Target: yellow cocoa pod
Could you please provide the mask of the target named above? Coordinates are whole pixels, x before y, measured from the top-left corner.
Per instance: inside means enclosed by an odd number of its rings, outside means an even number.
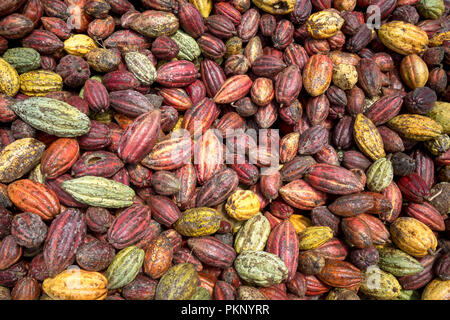
[[[44,280],[42,287],[43,291],[53,300],[102,300],[106,298],[107,294],[107,280],[105,276],[100,273],[87,271],[80,269],[69,269],[62,272],[53,278],[48,278]]]
[[[326,226],[311,226],[302,231],[299,235],[299,250],[309,250],[317,248],[326,242],[333,238],[333,233],[332,229]]]
[[[3,93],[9,96],[14,97],[17,93],[19,89],[19,75],[15,68],[5,60],[2,58],[0,58],[0,93]]]
[[[189,0],[189,2],[195,6],[199,11],[203,18],[207,18],[209,16],[212,9],[213,0]]]
[[[341,28],[344,23],[344,19],[335,11],[331,10],[325,10],[314,13],[310,16],[306,22],[306,27],[309,34],[315,39],[326,39],[331,37],[335,35]]]
[[[450,280],[442,280],[437,278],[428,283],[424,290],[422,294],[422,300],[450,300]]]
[[[426,115],[438,123],[443,126],[443,132],[447,134],[450,134],[450,103],[441,101],[436,101],[433,108],[433,109]]]
[[[301,233],[302,232],[308,227],[312,226],[312,223],[310,219],[302,215],[298,214],[294,214],[289,217],[290,222],[292,223],[297,234]]]
[[[239,221],[247,220],[259,212],[260,208],[260,202],[258,196],[253,192],[249,190],[237,190],[228,198],[225,207],[226,211],[230,217]]]
[[[432,230],[422,222],[412,217],[399,217],[390,225],[390,231],[392,240],[396,246],[405,252],[415,257],[422,257],[434,251],[437,246],[437,240]]]
[[[397,116],[392,119],[387,123],[388,127],[395,131],[404,137],[410,139],[417,141],[425,141],[430,140],[439,136],[443,131],[443,127],[438,123],[432,119],[428,117],[416,114],[402,114]]]
[[[367,295],[376,299],[383,300],[391,300],[396,298],[400,293],[402,288],[395,276],[378,268],[378,266],[370,266],[362,275],[362,279],[360,287],[360,291]]]
[[[24,94],[31,96],[44,96],[51,92],[58,91],[62,90],[63,86],[63,81],[62,77],[58,74],[54,72],[47,70],[32,70],[34,71],[27,72],[20,75],[20,91]]]
[[[382,25],[378,31],[378,37],[385,46],[394,51],[402,55],[415,54],[420,54],[425,50],[428,43],[428,37],[426,32],[419,27],[412,24],[401,21],[392,21]]]
[[[98,47],[97,46],[94,40],[88,36],[84,34],[74,34],[66,40],[64,42],[64,50],[68,53],[74,55],[83,57],[85,55],[93,49]]]
[[[400,74],[402,79],[409,88],[414,89],[425,86],[428,80],[429,72],[428,68],[426,64],[419,56],[415,54],[411,54],[403,58],[400,64]]]
[[[184,211],[180,219],[175,222],[174,227],[180,234],[185,236],[196,237],[210,235],[214,233],[219,229],[220,225],[221,218],[219,213],[214,209],[207,207],[197,207],[199,208],[194,208]]]
[[[271,14],[280,14],[280,15],[289,13],[293,11],[295,6],[296,0],[253,0],[253,2],[256,6],[262,10]]]
[[[376,127],[370,119],[362,114],[358,114],[355,119],[353,131],[354,138],[359,149],[366,155],[371,158],[371,160],[375,161],[386,156],[386,155],[382,138]]]
[[[447,32],[442,32],[435,35],[430,39],[428,45],[431,47],[441,46],[445,40],[450,40],[450,31],[445,31]]]

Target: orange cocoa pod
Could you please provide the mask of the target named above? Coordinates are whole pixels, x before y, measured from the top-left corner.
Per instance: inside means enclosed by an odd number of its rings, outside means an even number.
[[[76,139],[68,138],[60,138],[55,141],[45,150],[41,159],[41,164],[40,168],[41,172],[46,179],[54,179],[68,171],[77,160],[79,156],[79,150],[80,150],[78,142]]]
[[[310,210],[318,206],[324,205],[328,196],[324,193],[316,189],[303,180],[299,179],[291,182],[280,188],[279,192],[282,198],[290,205],[296,208],[304,210]]]
[[[353,245],[358,248],[367,248],[373,245],[371,230],[370,229],[366,222],[362,219],[358,216],[343,218],[341,222],[341,227],[347,241]]]
[[[304,68],[302,77],[303,81],[303,85],[305,89],[311,96],[315,97],[325,93],[331,83],[333,67],[333,63],[331,59],[326,55],[322,54],[314,54],[308,61]]]
[[[45,185],[28,179],[20,179],[8,185],[8,195],[10,199],[17,208],[25,212],[31,212],[39,215],[43,220],[47,221],[51,220],[60,213],[61,205],[54,191],[49,188]]]
[[[214,102],[221,104],[225,104],[234,102],[246,96],[250,90],[252,85],[252,81],[248,75],[237,75],[229,78],[222,84],[220,88],[217,92],[214,98]]]
[[[358,217],[364,221],[368,226],[369,227],[372,238],[373,244],[376,245],[384,245],[390,243],[390,234],[388,230],[380,219],[372,215],[366,214],[362,214],[358,216]]]
[[[316,276],[323,282],[330,286],[342,288],[350,288],[359,287],[361,280],[361,271],[356,267],[350,263],[345,261],[338,260],[332,259],[327,259],[325,265],[321,270]]]
[[[153,279],[158,279],[168,270],[171,265],[173,254],[173,250],[172,245],[170,241],[164,234],[160,234],[160,235],[150,242],[146,250],[144,261],[144,272]]]

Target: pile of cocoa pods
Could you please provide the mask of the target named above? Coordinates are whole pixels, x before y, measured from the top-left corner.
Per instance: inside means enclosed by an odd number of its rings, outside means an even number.
[[[450,0],[0,0],[0,300],[432,300],[450,300],[450,86],[448,82],[450,59]]]

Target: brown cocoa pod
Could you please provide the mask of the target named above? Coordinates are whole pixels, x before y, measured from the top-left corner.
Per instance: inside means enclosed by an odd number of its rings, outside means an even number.
[[[229,17],[223,15],[215,14],[210,16],[206,18],[205,23],[207,27],[209,32],[210,32],[215,36],[222,39],[227,39],[231,37],[236,34],[236,27],[233,22]]]
[[[72,167],[71,173],[73,177],[80,177],[90,175],[90,176],[111,177],[123,168],[124,164],[115,154],[110,152],[104,151],[88,151],[83,154],[80,159],[75,162]]]
[[[384,148],[387,153],[403,152],[405,149],[404,144],[402,139],[397,133],[386,126],[381,126],[377,127],[377,129],[380,134],[383,141]]]
[[[252,64],[252,70],[255,75],[262,77],[272,78],[276,76],[280,72],[287,67],[285,63],[279,58],[275,56],[269,55],[260,55]]]
[[[341,118],[335,127],[332,138],[335,145],[339,148],[345,150],[349,149],[354,143],[353,136],[354,119],[350,116],[346,115]]]
[[[257,9],[253,8],[247,10],[241,17],[240,23],[237,27],[237,35],[245,42],[250,40],[251,38],[255,36],[258,30],[260,15]]]
[[[36,279],[27,276],[19,280],[14,287],[11,292],[11,296],[13,300],[38,300],[40,293],[40,287],[38,282]]]
[[[8,39],[20,39],[24,37],[32,31],[34,27],[33,21],[26,16],[18,13],[14,13],[4,18],[0,21],[0,35]]]
[[[347,241],[358,248],[366,248],[371,247],[373,243],[372,240],[372,236],[371,231],[367,223],[358,216],[343,218],[341,222],[341,227]]]
[[[362,193],[355,193],[348,195],[342,196],[338,198],[332,203],[327,207],[331,212],[339,216],[346,217],[350,217],[358,215],[366,212],[374,206],[373,196]]]
[[[142,274],[138,274],[134,280],[122,288],[122,296],[127,300],[153,300],[155,296],[158,282],[149,278]]]
[[[76,253],[76,261],[79,266],[84,269],[90,271],[101,271],[105,269],[110,265],[113,260],[115,255],[115,251],[113,247],[105,241],[94,240],[80,245]]]
[[[339,232],[340,219],[333,214],[330,210],[328,210],[326,206],[318,206],[320,207],[313,208],[311,212],[311,220],[314,226],[326,226],[330,228],[333,232],[334,236],[336,236]]]
[[[365,170],[371,165],[371,161],[359,151],[350,150],[344,152],[342,162],[343,166],[347,168],[348,169],[358,169]]]
[[[179,209],[172,200],[171,201],[168,197],[156,195],[150,195],[148,200],[151,205],[152,213],[152,218],[163,225],[170,227],[176,221],[181,217],[181,213]]]
[[[303,175],[312,165],[316,164],[316,161],[310,156],[297,156],[292,160],[284,164],[280,171],[281,176],[282,180],[286,182],[290,182],[297,179],[302,179]]]
[[[114,220],[114,216],[109,213],[108,209],[99,207],[89,207],[86,211],[86,223],[88,228],[92,231],[96,233],[103,234],[107,232]]]
[[[236,256],[235,250],[230,246],[225,244],[219,240],[211,236],[204,236],[195,238],[193,237],[186,240],[189,247],[197,257],[201,261],[206,264],[214,267],[223,268],[230,267],[232,264]]]
[[[1,259],[0,266],[0,270],[4,270],[10,267],[14,264],[19,261],[22,256],[23,251],[21,246],[17,242],[13,235],[9,235],[4,238],[0,244],[0,255]]]
[[[48,228],[47,228],[46,224],[42,221],[41,217],[36,214],[28,212],[26,212],[14,216],[11,225],[11,233],[18,245],[23,246],[27,248],[35,248],[40,246],[44,242],[47,235]]]
[[[39,52],[40,54],[45,55],[51,55],[62,49],[64,46],[63,42],[54,34],[48,31],[44,30],[34,29],[29,35],[22,39],[22,45],[25,47],[32,48]]]
[[[301,155],[313,155],[322,149],[328,141],[328,130],[321,125],[315,125],[305,131],[301,135],[299,140],[299,144],[298,153]]]
[[[383,96],[370,106],[370,108],[365,112],[365,116],[369,118],[373,122],[375,126],[378,126],[384,124],[390,120],[397,115],[400,111],[403,101],[402,97],[399,95],[389,95],[387,96]]]
[[[230,194],[235,190],[238,184],[239,180],[238,176],[234,170],[230,169],[225,169],[213,176],[208,180],[204,184],[198,191],[196,198],[196,207],[209,207],[217,205],[227,199]]]
[[[358,83],[368,96],[371,97],[377,96],[381,90],[382,84],[381,72],[379,68],[372,59],[362,58],[357,66],[358,78]]]

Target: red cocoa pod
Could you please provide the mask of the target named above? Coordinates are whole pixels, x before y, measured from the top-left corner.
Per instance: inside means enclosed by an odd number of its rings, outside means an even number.
[[[139,273],[133,281],[122,288],[122,296],[127,300],[153,300],[155,296],[158,283],[157,281],[153,280],[148,277]]]
[[[118,216],[117,216],[108,230],[107,235],[108,242],[117,249],[121,249],[136,243],[145,236],[151,220],[151,210],[149,206],[137,205],[135,204],[130,207],[121,211]]]
[[[332,136],[333,142],[338,148],[346,150],[350,148],[354,143],[353,135],[354,119],[347,115],[340,119],[336,126],[335,125],[334,131]]]
[[[176,194],[180,190],[181,186],[180,187],[180,182],[172,172],[161,170],[163,171],[158,171],[152,174],[151,180],[151,184],[155,192],[161,195],[166,195],[168,196]]]
[[[186,248],[180,248],[179,250],[175,251],[174,251],[172,260],[174,264],[185,263],[189,263],[193,264],[197,272],[198,272],[202,271],[203,267],[203,266],[200,260],[194,256],[190,250]]]
[[[122,52],[133,51],[137,51],[142,49],[146,49],[150,47],[150,43],[147,38],[140,34],[132,30],[120,30],[113,33],[103,41],[105,47],[109,49],[116,48]]]
[[[297,270],[299,249],[299,244],[297,234],[294,227],[291,222],[287,219],[286,219],[273,228],[268,238],[266,247],[266,251],[274,254],[280,257],[283,261],[288,269],[288,275],[287,282],[293,279]]]
[[[196,184],[197,180],[196,171],[192,163],[188,163],[180,168],[175,172],[175,176],[177,177],[180,182],[181,187],[177,194],[175,194],[175,200],[177,205],[183,210],[185,210],[190,201],[194,198],[194,196],[196,189]]]
[[[252,8],[248,10],[242,15],[239,25],[237,27],[237,35],[245,42],[249,41],[251,38],[255,36],[258,30],[260,15],[257,9],[253,8]]]
[[[318,163],[326,163],[332,165],[339,165],[340,163],[340,156],[334,148],[330,145],[326,144],[326,145],[314,155],[315,158]]]
[[[104,177],[110,177],[117,173],[121,169],[123,168],[124,164],[115,154],[110,152],[104,151],[90,151],[85,153],[73,164],[71,171],[71,175],[74,177],[80,177],[88,175]]]
[[[213,100],[208,98],[204,98],[199,102],[188,110],[186,112],[184,116],[181,124],[181,128],[186,130],[192,135],[196,135],[205,133],[212,125],[219,113],[219,111],[216,104]]]
[[[294,32],[294,25],[288,20],[284,19],[279,21],[272,35],[272,42],[274,46],[274,48],[279,49],[281,50],[286,48],[293,40]]]
[[[0,36],[0,53],[3,54],[8,48],[8,40],[3,37]]]
[[[275,103],[271,102],[267,104],[267,105],[259,107],[255,115],[255,121],[258,126],[262,129],[266,129],[270,128],[277,119],[278,114],[277,111],[277,107]]]
[[[176,109],[171,106],[161,106],[159,110],[161,111],[161,130],[165,133],[166,133],[172,130],[178,121],[179,117],[179,115]]]
[[[273,78],[280,72],[288,66],[279,58],[275,56],[271,55],[260,55],[252,64],[252,69],[253,73],[257,76],[269,78]]]
[[[417,173],[413,173],[406,176],[401,177],[397,182],[397,184],[403,196],[407,199],[413,202],[420,203],[424,202],[425,200],[430,194],[429,188],[427,186],[425,181]]]
[[[267,210],[264,214],[264,218],[265,216],[269,222],[271,229],[275,228],[276,226],[282,222],[282,219],[279,218],[273,215],[268,211]]]
[[[235,8],[231,3],[227,2],[217,2],[214,7],[215,13],[219,15],[224,16],[230,19],[234,25],[238,25],[241,19],[241,14],[238,9]]]
[[[144,250],[146,250],[146,249],[153,240],[162,233],[161,226],[160,224],[155,221],[155,220],[151,219],[146,231],[144,231],[144,235],[143,236],[135,245],[140,248]],[[172,241],[166,231],[165,235]]]
[[[339,216],[346,217],[350,217],[358,215],[366,212],[374,206],[374,201],[372,196],[367,194],[361,193],[355,193],[338,197],[335,201],[328,206],[328,209],[333,213]]]
[[[346,41],[346,38],[343,32],[342,31],[338,31],[335,35],[327,39],[328,42],[331,50],[340,50],[344,45]]]
[[[318,206],[324,205],[327,198],[326,194],[312,187],[306,182],[303,180],[299,179],[291,182],[280,188],[279,192],[284,201],[295,208],[306,210],[311,210]]]
[[[282,180],[286,182],[290,182],[302,178],[304,174],[312,165],[316,164],[316,161],[310,156],[297,156],[292,160],[284,164],[280,171],[281,176]]]
[[[45,29],[46,30],[55,34],[59,39],[64,40],[65,40],[70,37],[70,32],[71,30],[65,21],[59,18],[53,17],[43,17],[39,20],[41,20],[42,24]]]
[[[446,151],[446,152],[435,158],[435,161],[436,165],[445,166],[450,164],[450,149]]]
[[[348,217],[342,219],[341,223],[341,227],[344,234],[346,240],[354,246],[358,248],[367,248],[372,246],[373,244],[371,231],[367,223],[358,216]]]
[[[331,290],[331,287],[326,284],[313,275],[304,275],[304,276],[306,280],[306,296],[316,296],[321,295]]]
[[[235,300],[236,298],[236,292],[232,285],[225,281],[221,280],[220,280],[218,281],[217,281],[214,287],[213,294],[214,300]]]
[[[48,31],[44,30],[34,29],[29,35],[22,39],[22,45],[25,47],[32,48],[39,52],[40,54],[45,55],[51,55],[62,49],[64,46],[63,42],[54,34]]]
[[[283,105],[288,105],[292,104],[299,94],[301,90],[302,86],[302,78],[301,74],[300,69],[297,65],[291,65],[279,73],[276,79],[275,86],[275,95],[277,102]]]
[[[369,227],[372,238],[373,244],[376,245],[384,245],[390,243],[390,234],[389,232],[382,221],[378,218],[372,215],[366,214],[362,214],[358,215],[358,218],[362,219],[368,226]]]
[[[171,242],[172,243],[173,251],[175,252],[180,249],[183,244],[183,240],[181,234],[180,234],[174,229],[169,229],[163,232],[162,232]]]
[[[359,287],[361,280],[361,271],[349,262],[339,260],[331,259],[327,259],[325,265],[317,275],[320,280],[326,284],[335,287],[344,288],[348,288]]]
[[[246,128],[245,127],[245,122],[244,120],[238,113],[234,112],[228,112],[222,116],[215,124],[215,128],[221,133],[222,137],[227,137],[227,135],[233,134],[235,130],[242,129]]]
[[[12,225],[13,216],[11,212],[3,207],[0,207],[0,238],[4,239],[3,238],[11,234],[11,223]]]
[[[130,124],[122,135],[119,143],[118,152],[119,157],[124,161],[131,164],[138,164],[147,155],[156,143],[160,129],[161,112],[157,109],[141,115]]]
[[[45,56],[41,55],[41,68],[45,70],[55,71],[57,64],[55,59],[53,58],[55,57]]]
[[[275,216],[281,219],[287,219],[294,213],[294,209],[282,200],[281,199],[277,199],[270,203],[270,212]]]
[[[215,267],[222,268],[230,267],[233,263],[236,257],[236,253],[234,249],[230,246],[215,238],[211,236],[202,236],[204,237],[190,238],[186,241],[188,245],[198,259],[207,265]]]
[[[299,144],[298,153],[301,155],[313,155],[322,149],[328,141],[328,131],[321,125],[315,125],[308,129],[302,133],[299,140]]]
[[[391,223],[392,222],[398,217],[401,211],[402,207],[402,194],[400,190],[395,182],[391,182],[391,183],[388,187],[383,190],[383,195],[391,202],[392,208],[390,211],[387,211],[380,215],[380,218],[386,221]]]
[[[193,104],[197,103],[201,100],[206,97],[206,87],[202,80],[196,80],[188,86],[185,89],[191,100]],[[202,78],[203,80],[203,76],[202,74]]]
[[[68,5],[64,2],[60,0],[48,0],[42,2],[46,15],[53,17],[56,17],[62,19],[66,19],[70,16],[69,15]]]
[[[125,71],[113,71],[105,74],[102,78],[102,82],[105,88],[109,91],[117,91],[122,90],[133,89],[137,88],[140,84],[138,80],[134,76],[131,72]]]
[[[15,215],[11,225],[11,233],[18,245],[28,248],[35,248],[40,246],[44,242],[47,235],[48,228],[47,228],[46,224],[42,221],[41,217],[33,213],[27,212]]]
[[[148,155],[143,159],[142,164],[147,167],[154,170],[171,170],[179,168],[189,162],[192,154],[193,144],[189,136],[176,136],[156,143]]]
[[[389,128],[385,126],[379,126],[377,128],[382,138],[385,151],[389,153],[402,152],[405,150],[405,149],[402,138],[394,131]]]
[[[261,107],[265,106],[273,100],[274,96],[274,89],[273,85],[272,80],[264,77],[259,77],[253,82],[251,90],[251,98],[253,102],[257,105]]]
[[[160,67],[157,71],[157,76],[155,81],[163,86],[168,87],[186,87],[197,79],[199,75],[196,67],[192,62],[184,60],[180,60],[178,61],[173,61],[166,63]]]
[[[197,38],[206,31],[206,27],[204,23],[203,19],[200,13],[196,7],[190,3],[186,1],[182,0],[183,1],[178,1],[178,16],[181,28],[187,33],[194,38]]]
[[[373,198],[372,199],[373,206],[368,210],[364,213],[379,215],[377,216],[382,216],[392,210],[392,204],[388,198],[387,198],[383,195],[379,193],[371,192],[363,192],[364,195],[368,195]]]
[[[330,102],[325,94],[324,94],[308,99],[308,102],[306,106],[306,112],[309,122],[314,126],[319,124],[323,122],[327,117],[329,113]]]
[[[137,165],[130,165],[127,167],[127,171],[130,179],[130,182],[134,185],[141,188],[149,187],[151,185],[151,181],[152,171],[139,164],[135,164]]]
[[[288,290],[299,297],[301,297],[305,296],[307,288],[307,285],[305,275],[299,272],[296,272],[292,279],[286,282],[286,286]]]
[[[43,281],[47,278],[49,277],[47,267],[44,260],[44,256],[43,253],[40,253],[34,257],[31,262],[30,266],[29,275],[39,281]]]
[[[178,45],[174,40],[169,37],[165,36],[161,36],[156,38],[152,45],[151,51],[155,56],[156,58],[166,60],[170,60],[174,58],[178,55],[179,49]]]
[[[86,234],[86,223],[84,215],[79,209],[69,208],[64,211],[53,220],[48,231],[48,235],[44,245],[43,254],[44,252],[44,258],[50,277],[53,277],[69,266],[74,260],[76,251],[83,242]]]
[[[428,78],[427,85],[438,94],[442,94],[446,88],[447,86],[447,74],[446,72],[443,68],[437,67],[429,71],[429,76]]]
[[[209,179],[224,168],[223,145],[221,141],[215,134],[213,130],[208,130],[195,142],[194,149],[194,160],[195,158],[194,166],[196,170],[197,174],[197,179],[198,183],[202,185]]]
[[[344,152],[343,156],[342,165],[348,169],[358,169],[365,170],[371,165],[371,161],[359,151],[350,150]]]
[[[48,221],[53,219],[60,211],[60,203],[55,193],[45,185],[28,179],[21,179],[9,184],[7,189],[9,198],[17,208],[25,212],[31,212],[39,215],[44,220]]]
[[[305,40],[304,46],[307,53],[310,57],[316,54],[320,54],[321,53],[326,54],[330,51],[330,47],[329,42],[325,39],[321,39],[323,40],[317,39],[309,38]]]
[[[381,72],[379,68],[372,59],[362,58],[357,66],[358,78],[358,83],[365,92],[369,97],[373,97],[379,94],[382,86]]]
[[[84,269],[90,271],[101,271],[107,268],[113,260],[115,255],[115,251],[113,247],[108,243],[104,241],[94,240],[83,244],[81,244],[76,253],[76,261],[79,266]]]
[[[66,138],[60,138],[53,142],[45,151],[42,156],[41,160],[41,164],[40,168],[41,172],[46,179],[54,179],[68,171],[77,160],[79,156],[79,145],[76,139]]]
[[[158,195],[150,195],[148,200],[151,206],[152,212],[152,218],[161,224],[169,227],[176,221],[181,217],[180,209],[176,206],[174,202],[167,197]]]
[[[17,262],[22,256],[22,248],[17,242],[14,236],[9,235],[4,238],[0,244],[0,270],[4,270],[8,268]]]
[[[142,94],[135,90],[129,89],[124,90],[120,90],[109,93],[110,104],[113,109],[118,112],[127,116],[132,117],[138,117],[144,113],[152,111],[154,107],[150,101]]]
[[[302,0],[300,1],[296,1],[295,4],[294,9],[288,16],[291,22],[295,24],[296,26],[299,25],[303,25],[306,21],[310,15],[312,10],[312,4],[310,0]]]
[[[284,62],[288,65],[296,65],[302,70],[309,58],[307,53],[305,49],[301,46],[293,42],[292,41],[285,49],[283,54],[283,58]]]
[[[276,286],[272,286],[268,287],[263,287],[258,289],[267,299],[272,300],[288,300],[288,298],[285,291],[283,291]]]
[[[64,82],[67,86],[75,88],[80,86],[84,84],[86,80],[91,81],[93,80],[88,80],[90,76],[90,71],[88,63],[82,58],[77,56],[71,55],[67,55],[62,58],[57,66],[55,71],[63,78]],[[94,98],[94,101],[101,102],[100,99],[95,100],[96,95],[92,96],[92,91],[91,94],[91,98]],[[86,98],[86,90],[84,96]]]
[[[235,154],[233,163],[228,165],[238,174],[239,182],[245,185],[254,185],[258,181],[259,177],[259,169],[254,165],[245,160],[245,157],[240,157]]]
[[[435,183],[435,168],[433,159],[426,153],[419,149],[416,149],[412,155],[415,161],[415,173],[419,175],[424,181],[428,189],[432,187]]]
[[[21,39],[32,31],[34,27],[33,21],[24,15],[18,13],[14,13],[4,18],[0,21],[0,35],[8,39]]]
[[[114,216],[110,214],[110,213],[106,208],[96,207],[89,207],[86,211],[86,223],[88,228],[93,232],[103,234],[107,232],[114,220]]]
[[[113,180],[117,182],[121,183],[125,185],[130,186],[130,180],[128,172],[125,168],[122,168],[116,172],[111,178]],[[134,198],[135,203],[142,203],[141,199],[139,197],[135,197],[137,198]]]
[[[209,16],[205,19],[205,23],[209,32],[215,36],[222,39],[227,39],[231,37],[236,34],[236,27],[232,20],[228,17],[223,15],[214,14]]]
[[[68,193],[61,188],[61,184],[65,181],[70,180],[73,178],[68,174],[63,174],[54,179],[49,180],[48,178],[45,183],[47,187],[51,189],[55,194],[60,203],[65,206],[83,208],[87,206],[77,201]]]
[[[95,112],[103,112],[109,109],[110,103],[109,94],[105,87],[100,81],[90,79],[85,82],[84,89],[84,99],[88,104],[90,109]]]
[[[246,96],[250,89],[252,85],[252,80],[246,75],[237,75],[229,78],[222,84],[220,88],[216,93],[214,97],[214,102],[221,104],[231,103],[236,101]]]
[[[385,123],[390,120],[397,115],[400,111],[403,101],[402,97],[399,95],[391,95],[387,96],[383,96],[373,104],[371,106],[368,111],[364,114],[377,126],[381,125]]]
[[[217,59],[221,58],[225,55],[226,51],[226,47],[223,41],[220,39],[210,34],[206,33],[202,34],[197,40],[197,42],[203,54],[206,58],[213,59]]]
[[[432,255],[427,255],[417,260],[424,266],[424,270],[414,275],[398,277],[398,280],[404,290],[415,290],[419,289],[423,287],[431,281],[434,277],[433,267],[436,260],[436,256]]]
[[[359,113],[363,113],[365,95],[363,90],[357,86],[354,86],[353,88],[347,91],[347,98],[348,104],[347,102],[346,109],[349,114],[350,112],[350,115],[355,116]]]
[[[111,142],[110,130],[108,126],[98,121],[91,120],[91,127],[90,131],[86,134],[78,137],[78,141],[79,145],[82,149],[89,150],[94,150],[101,149],[109,145]]]
[[[260,183],[260,185],[261,191],[265,198],[267,198],[270,202],[278,197],[278,192],[282,185],[281,175],[280,175],[279,171],[269,171],[261,174]]]
[[[28,263],[22,260],[18,262],[10,267],[4,270],[0,270],[0,285],[8,287],[13,287],[17,282],[18,281],[27,275],[29,267]]]
[[[231,169],[227,168],[213,176],[208,180],[204,184],[198,191],[196,198],[196,207],[209,207],[217,205],[227,199],[238,186],[239,180],[237,173]]]
[[[0,122],[3,122],[8,123],[14,121],[17,117],[14,112],[10,109],[10,106],[16,101],[11,97],[10,97],[5,94],[0,94]]]
[[[87,30],[87,33],[91,38],[96,39],[102,40],[107,38],[114,32],[115,26],[114,18],[110,16],[100,19],[96,19],[89,23]]]
[[[168,270],[171,265],[173,253],[173,249],[170,241],[164,234],[160,234],[160,235],[150,242],[146,250],[144,259],[143,270],[150,278],[154,279],[158,279]]]
[[[305,175],[305,179],[310,185],[316,189],[324,192],[333,194],[344,195],[362,191],[364,187],[355,175],[347,169],[337,166],[326,164],[316,164],[311,167]]]
[[[440,212],[430,204],[426,202],[420,203],[422,204],[416,203],[410,203],[406,208],[405,213],[409,216],[414,218],[420,221],[435,231],[445,231],[445,226],[444,219]]]
[[[38,281],[34,278],[28,276],[19,280],[14,287],[11,292],[12,300],[38,300],[40,293],[40,287]]]
[[[326,97],[328,98],[330,104],[332,104],[340,106],[346,106],[347,104],[347,97],[345,91],[334,85],[331,85],[328,89],[326,93]]]
[[[434,270],[436,275],[440,278],[445,281],[449,279],[449,274],[450,270],[449,265],[449,260],[450,254],[447,252],[439,258],[434,266]]]
[[[164,103],[175,108],[175,109],[179,111],[183,111],[187,110],[191,108],[193,104],[190,98],[184,89],[180,88],[162,88],[157,94],[162,97]]]
[[[355,52],[355,53],[360,51],[368,45],[373,39],[372,30],[365,25],[367,24],[359,24],[359,21],[354,21],[354,19],[351,15],[348,20],[347,18],[345,22],[343,28],[343,32],[350,35],[346,43],[345,48],[350,52]]]
[[[207,95],[211,98],[213,98],[219,90],[224,82],[225,82],[226,78],[225,74],[223,70],[215,61],[208,59],[204,59],[200,64],[201,77],[205,86]]]

